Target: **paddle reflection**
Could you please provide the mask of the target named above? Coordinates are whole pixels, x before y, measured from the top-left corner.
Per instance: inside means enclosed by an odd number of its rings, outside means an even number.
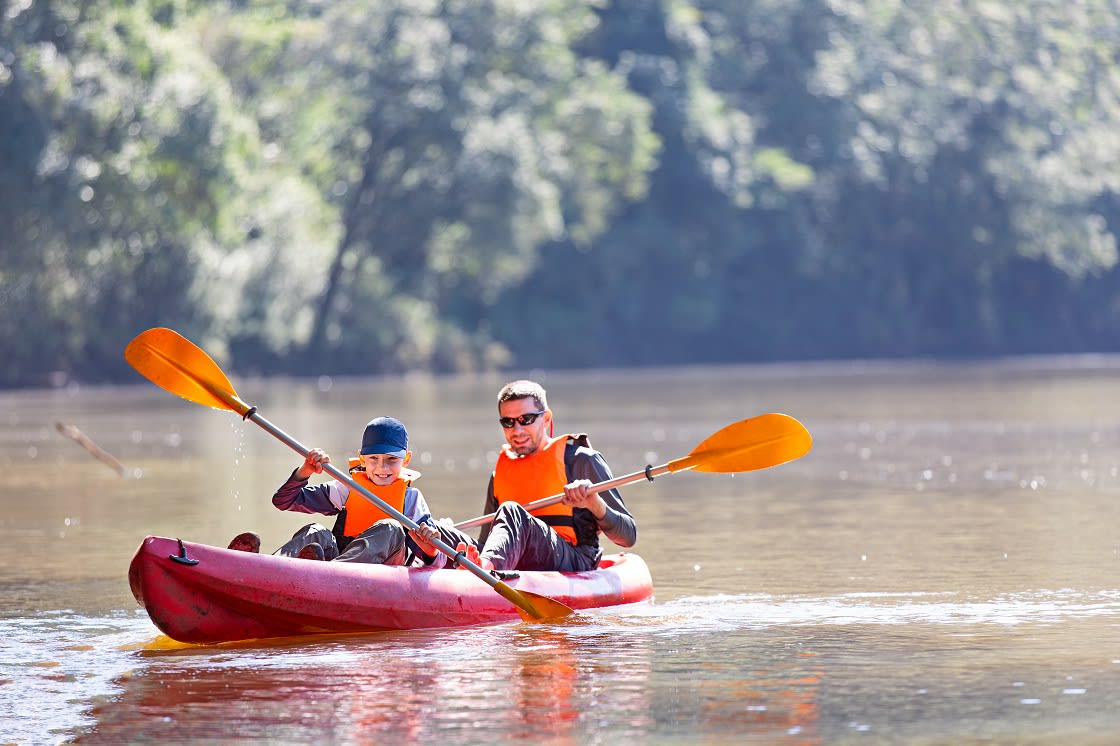
[[[820,705],[818,693],[824,669],[812,659],[816,657],[810,653],[800,653],[797,659],[751,670],[748,676],[721,677],[702,680],[700,690],[703,706],[700,718],[708,729],[751,735],[768,743],[789,746],[814,746],[823,742],[819,732]]]

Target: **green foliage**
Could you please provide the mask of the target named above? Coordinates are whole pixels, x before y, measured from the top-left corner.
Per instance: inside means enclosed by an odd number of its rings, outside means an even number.
[[[35,385],[64,379],[133,380],[119,353],[130,337],[148,325],[174,325],[243,372],[346,373],[532,366],[622,365],[788,358],[1106,350],[1120,348],[1120,281],[1116,243],[1120,140],[1120,20],[1110,0],[958,0],[926,5],[894,0],[520,0],[187,0],[0,2],[0,385]]]

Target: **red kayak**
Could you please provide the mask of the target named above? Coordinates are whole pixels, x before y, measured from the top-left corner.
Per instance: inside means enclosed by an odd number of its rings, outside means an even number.
[[[465,570],[412,568],[295,559],[237,551],[163,537],[149,537],[142,542],[130,565],[129,580],[133,594],[160,630],[177,641],[192,643],[217,643],[262,638],[319,634],[469,626],[521,620],[517,608],[480,579]],[[646,564],[637,554],[623,553],[604,557],[597,570],[575,573],[521,571],[505,581],[511,588],[544,596],[578,610],[641,602],[652,598],[652,581]]]

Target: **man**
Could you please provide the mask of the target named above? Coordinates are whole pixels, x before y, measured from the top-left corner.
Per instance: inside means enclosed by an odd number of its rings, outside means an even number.
[[[497,513],[492,524],[482,528],[478,543],[481,550],[464,541],[458,548],[487,570],[539,570],[584,571],[596,568],[602,555],[598,537],[600,531],[619,547],[630,547],[636,542],[637,526],[617,491],[592,492],[592,484],[612,479],[611,470],[601,455],[590,444],[586,434],[552,436],[553,417],[543,386],[531,380],[518,380],[506,384],[498,393],[498,416],[506,441],[490,479],[484,511]],[[523,506],[527,502],[563,493],[562,502],[531,514]]]

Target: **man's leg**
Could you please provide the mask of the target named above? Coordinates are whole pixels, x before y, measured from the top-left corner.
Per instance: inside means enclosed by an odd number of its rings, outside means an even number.
[[[480,559],[490,561],[495,570],[538,570],[581,571],[591,569],[589,559],[585,557],[541,520],[531,515],[521,504],[507,501],[500,504],[486,542],[480,553]]]

